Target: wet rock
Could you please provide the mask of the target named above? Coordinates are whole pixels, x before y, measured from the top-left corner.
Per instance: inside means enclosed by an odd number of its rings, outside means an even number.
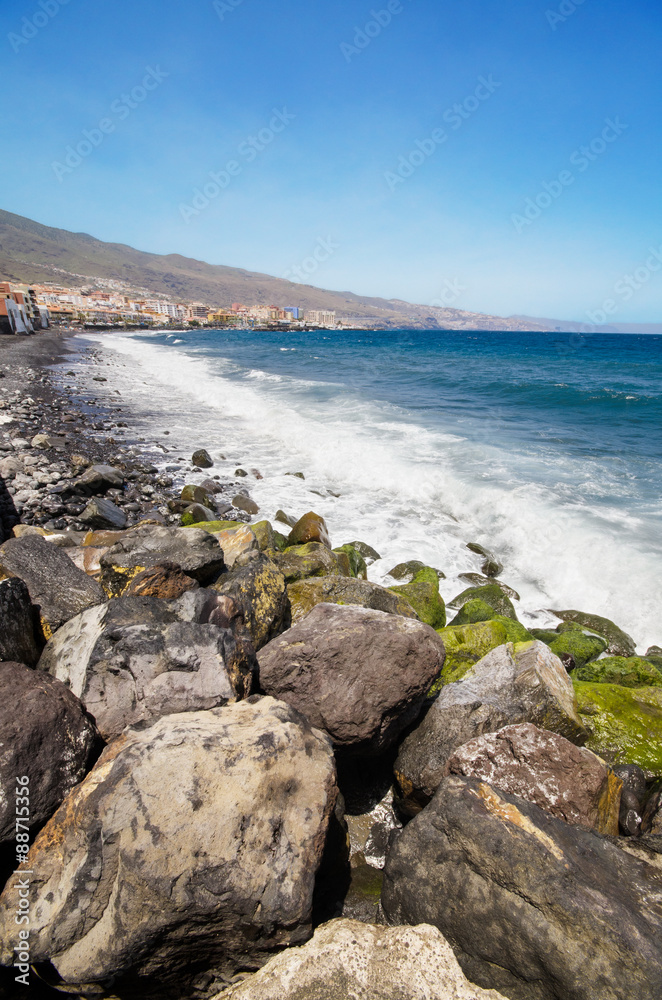
[[[56,633],[43,650],[38,666],[68,686],[94,717],[104,738],[108,740],[118,736],[126,726],[155,719],[168,714],[209,709],[246,698],[251,694],[256,662],[230,631],[214,626],[177,621],[174,611],[155,597],[124,597],[79,615]]]
[[[25,816],[27,826],[33,828],[42,824],[53,815],[70,789],[80,782],[93,765],[101,749],[101,741],[93,720],[85,711],[78,699],[58,680],[17,663],[0,663],[0,786],[6,793],[0,797],[0,843],[16,842],[16,819]],[[18,777],[29,780],[25,789],[30,805],[25,813],[17,813],[16,796],[8,790],[13,789]]]
[[[652,777],[662,774],[662,689],[657,687],[633,688],[601,683],[597,684],[574,681],[579,713],[589,733],[586,746],[611,764],[637,764]]]
[[[654,1000],[662,994],[662,960],[659,945],[662,929],[662,895],[658,870],[630,856],[604,837],[564,823],[524,800],[495,790],[485,783],[458,777],[446,777],[430,805],[407,826],[389,854],[385,870],[382,904],[390,923],[433,923],[447,936],[467,976],[519,1000],[618,1000],[636,995],[637,1000]]]
[[[230,977],[239,969],[259,967],[277,950],[309,936],[313,888],[336,795],[333,757],[327,740],[284,704],[265,698],[210,711],[167,716],[146,729],[128,731],[105,752],[87,779],[72,791],[31,848],[30,859],[36,873],[31,882],[30,958],[37,963],[50,962],[71,992],[124,994],[128,982],[133,995],[144,997],[191,996],[193,980],[205,972]],[[0,898],[0,959],[4,965],[13,961],[15,897],[9,889]]]
[[[508,641],[505,627],[501,623],[492,620],[458,626],[454,625],[437,630],[446,648],[446,658],[438,686],[451,683],[460,679],[491,650],[503,645]],[[436,694],[437,688],[433,688]]]
[[[247,471],[241,468],[237,468],[239,469],[236,469],[234,475],[238,478],[244,478],[248,477],[248,475]]]
[[[573,672],[573,679],[590,683],[604,683],[615,684],[633,688],[652,686],[662,686],[662,671],[647,659],[639,657],[606,657],[586,664]]]
[[[37,611],[45,639],[63,624],[81,612],[105,601],[105,596],[99,584],[77,568],[63,550],[36,534],[16,539],[11,539],[0,546],[0,567],[7,576],[14,576],[23,581],[27,587],[31,601]]]
[[[319,542],[331,548],[330,540],[326,523],[323,518],[313,512],[309,512],[298,520],[290,533],[288,540],[290,546],[295,546],[305,544],[309,542]]]
[[[373,547],[362,541],[355,541],[348,543],[360,553],[365,560],[367,565],[369,565],[381,559],[380,555]]]
[[[498,579],[492,578],[476,573],[461,573],[458,578],[469,583],[474,587],[496,586],[512,601],[520,601],[520,594],[513,588]]]
[[[325,924],[316,931],[312,940],[303,947],[291,949],[272,959],[260,972],[220,995],[216,1000],[358,1000],[488,1000],[504,1000],[497,992],[481,990],[467,981],[454,956],[450,946],[436,929],[430,926],[385,928],[346,919],[338,919]]]
[[[35,614],[26,584],[17,578],[0,581],[0,660],[17,662],[32,665],[36,663],[39,657],[39,651],[35,629]]]
[[[563,737],[529,724],[518,724],[470,741],[456,750],[446,764],[444,774],[462,776],[482,781],[494,788],[532,802],[550,814],[568,823],[605,834],[617,836],[622,779],[589,750],[575,746]]]
[[[398,564],[389,571],[388,575],[394,579],[399,580],[404,584],[412,582],[416,576],[423,571],[432,569],[422,562],[418,560],[409,560],[409,561]],[[445,575],[439,570],[433,569],[430,571],[436,574],[437,580],[444,579]]]
[[[291,608],[292,624],[300,621],[317,605],[323,603],[364,607],[410,618],[417,618],[416,613],[405,598],[373,583],[357,579],[333,576],[298,581],[288,586],[287,592]]]
[[[286,514],[283,510],[279,509],[276,513],[275,520],[292,528],[296,525],[297,519],[290,515]]]
[[[172,528],[157,526],[146,526],[130,530],[101,558],[101,581],[106,592],[113,598],[123,594],[134,577],[146,569],[161,565],[166,562],[179,566],[186,574],[204,585],[215,579],[225,568],[222,549],[215,537],[207,532],[197,529]]]
[[[382,870],[393,839],[402,829],[403,825],[395,809],[393,788],[389,787],[382,799],[366,812],[358,814],[347,812],[345,817],[350,839],[350,856],[353,860],[362,859],[373,869]]]
[[[566,622],[573,622],[604,637],[607,642],[606,652],[614,656],[632,657],[636,654],[636,645],[633,639],[611,621],[600,616],[573,610],[558,611],[550,609],[550,613]]]
[[[262,553],[256,553],[256,557],[244,566],[237,567],[219,579],[212,589],[224,596],[232,598],[241,611],[246,628],[256,650],[260,649],[286,628],[289,623],[289,610],[284,577],[278,568],[268,556]]]
[[[199,468],[203,468],[204,469],[213,467],[213,461],[208,452],[204,449],[199,449],[194,452],[191,460],[193,465]]]
[[[182,596],[185,592],[199,588],[199,583],[191,577],[184,573],[179,566],[173,563],[165,563],[159,566],[147,569],[133,578],[126,592],[127,596],[134,596],[154,597],[166,600],[172,600]],[[88,549],[82,551],[94,551]]]
[[[643,819],[643,804],[646,797],[647,783],[644,771],[636,765],[629,764],[615,766],[614,771],[623,782],[623,791],[621,799],[619,821],[622,834],[626,836],[638,836],[641,831]]]
[[[93,465],[87,469],[74,485],[75,491],[85,495],[96,495],[105,493],[110,489],[121,489],[124,484],[124,475],[120,470],[106,465]]]
[[[468,588],[449,602],[449,607],[460,610],[467,602],[477,599],[484,602],[493,608],[495,612],[509,618],[516,619],[515,611],[510,599],[497,583],[491,583],[485,586]]]
[[[418,717],[428,690],[443,666],[444,646],[434,630],[418,621],[363,608],[319,604],[305,619],[268,645],[259,655],[260,685],[265,692],[290,704],[305,715],[313,725],[329,734],[336,748],[352,754],[365,755],[379,754],[392,745],[402,731]]]
[[[350,576],[349,563],[345,553],[334,553],[327,546],[317,542],[311,542],[306,544],[286,548],[284,552],[275,555],[275,561],[288,584],[304,579],[315,577],[338,576]]]
[[[436,571],[427,567],[425,567],[415,575],[410,583],[389,588],[392,592],[403,596],[414,609],[420,620],[436,629],[442,629],[446,624],[446,611],[445,604],[439,593],[439,581]]]
[[[650,796],[646,804],[642,820],[642,833],[657,837],[662,837],[662,788],[653,792]]]
[[[333,552],[339,555],[343,555],[348,558],[350,575],[356,578],[367,580],[367,565],[365,559],[358,550],[352,544],[344,544],[346,545],[334,548]]]
[[[481,568],[483,574],[489,578],[494,578],[500,575],[503,570],[503,565],[492,552],[477,543],[468,543],[466,547],[471,551],[483,557],[484,561]]]
[[[181,518],[181,523],[182,527],[192,527],[205,522],[216,523],[218,514],[213,512],[210,508],[203,504],[195,503],[187,506],[184,511]]]
[[[188,505],[196,504],[197,505],[202,505],[210,509],[212,508],[212,503],[210,499],[209,492],[203,486],[195,485],[187,485],[183,487],[179,498]]]
[[[257,503],[250,498],[240,494],[233,498],[232,505],[235,509],[241,510],[251,515],[256,515],[260,509]]]
[[[550,648],[561,660],[569,671],[583,667],[589,662],[595,659],[606,650],[607,641],[598,635],[585,633],[580,626],[574,623],[569,623],[558,628],[560,634],[550,644]]]
[[[444,686],[423,719],[401,745],[395,770],[406,810],[412,815],[430,800],[443,777],[447,761],[456,749],[470,740],[510,725],[526,722],[559,734],[577,745],[585,741],[587,733],[578,714],[572,683],[559,659],[543,644],[537,641],[513,647],[510,643],[492,650],[469,670],[461,680]]]
[[[93,529],[123,529],[127,523],[127,515],[110,500],[105,498],[99,498],[91,501],[79,516],[81,522]]]

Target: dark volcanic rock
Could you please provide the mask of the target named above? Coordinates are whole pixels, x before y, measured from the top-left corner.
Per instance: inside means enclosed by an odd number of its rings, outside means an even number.
[[[107,465],[94,465],[87,469],[74,485],[75,491],[85,496],[102,494],[111,489],[121,489],[124,483],[124,476],[119,470]]]
[[[264,554],[256,553],[254,558],[244,566],[237,568],[220,578],[214,589],[221,595],[232,598],[236,606],[240,608],[247,631],[256,649],[260,649],[286,628],[288,624],[289,611],[284,577],[276,565]]]
[[[445,656],[443,642],[432,628],[418,621],[362,608],[320,604],[302,621],[263,649],[259,656],[261,688],[268,694],[286,701],[309,718],[312,724],[330,734],[336,748],[359,755],[382,753],[395,741],[404,728],[416,719],[432,684],[441,671]]]
[[[194,452],[191,461],[194,466],[205,469],[213,467],[213,461],[208,452],[204,449],[199,449]]]
[[[180,567],[173,563],[166,563],[145,570],[134,577],[126,592],[126,595],[147,596],[170,600],[178,598],[187,591],[199,588],[199,583],[191,577],[184,573]]]
[[[519,1000],[657,1000],[662,996],[662,880],[658,869],[625,853],[605,838],[555,819],[534,805],[468,778],[446,777],[428,807],[408,825],[392,849],[386,863],[382,904],[390,923],[434,923],[448,939],[469,978]]]
[[[47,638],[64,623],[83,611],[105,601],[105,596],[99,584],[75,566],[67,554],[61,549],[37,535],[30,535],[15,539],[11,539],[0,546],[0,566],[8,576],[16,576],[26,584],[33,604],[38,610],[44,634]]]
[[[203,585],[215,579],[225,568],[222,550],[217,540],[209,533],[200,529],[172,528],[157,526],[143,526],[125,532],[119,541],[109,549],[101,559],[101,582],[111,597],[121,596],[135,576],[147,569],[169,563],[179,566],[183,572]]]
[[[67,685],[94,716],[104,739],[114,738],[127,726],[177,712],[198,711],[237,701],[250,695],[257,664],[253,653],[248,653],[231,632],[216,625],[177,621],[174,610],[156,598],[124,597],[78,616],[57,632],[45,647],[38,666]]]
[[[111,529],[123,529],[127,523],[127,515],[110,500],[103,498],[91,500],[79,517],[80,521],[94,530]]]
[[[39,826],[52,816],[70,789],[80,782],[93,765],[102,745],[93,720],[88,716],[79,700],[58,680],[17,663],[1,663],[0,668],[0,787],[6,793],[0,797],[0,844],[16,841],[17,804],[13,791],[17,777],[29,778],[26,793],[29,798],[29,826]]]
[[[424,718],[403,742],[395,766],[397,778],[409,812],[413,813],[431,798],[443,777],[447,760],[458,747],[470,740],[509,725],[527,722],[562,735],[574,743],[582,744],[588,735],[579,718],[573,686],[560,660],[543,643],[535,641],[515,648],[509,643],[492,650],[470,669],[461,680],[445,685]]]
[[[40,656],[35,633],[35,614],[27,587],[23,581],[16,578],[0,581],[0,660],[13,661],[33,665]]]
[[[16,510],[12,496],[8,491],[4,479],[0,477],[0,543],[12,537],[12,529],[20,522],[20,518]]]
[[[309,937],[314,883],[336,797],[335,771],[330,742],[287,706],[264,697],[213,711],[167,716],[144,730],[130,730],[106,750],[90,775],[67,798],[32,846],[30,947],[33,962],[50,962],[71,992],[124,996],[127,979],[133,996],[156,998],[193,996],[192,981],[208,971],[231,977],[238,969],[258,968],[277,950]],[[16,894],[8,888],[0,899],[0,962],[10,964],[14,958]]]
[[[456,750],[447,763],[444,773],[468,777],[485,782],[494,788],[533,802],[547,812],[568,823],[605,834],[618,835],[618,820],[622,781],[591,751],[575,746],[563,737],[527,723],[508,727],[468,742]]]

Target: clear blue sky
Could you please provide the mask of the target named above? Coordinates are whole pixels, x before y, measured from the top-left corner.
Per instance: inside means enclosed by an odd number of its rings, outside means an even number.
[[[610,298],[615,302],[614,322],[662,321],[662,271],[649,248],[662,250],[661,121],[662,8],[657,0],[510,0],[410,0],[379,2],[344,0],[324,4],[303,0],[138,0],[67,0],[1,0],[3,154],[0,160],[0,207],[39,221],[159,253],[172,252],[281,276],[307,259],[323,239],[332,245],[309,279],[313,285],[430,303],[450,287],[445,300],[458,308],[582,319]],[[84,129],[99,143],[68,172],[67,149],[84,141]],[[194,192],[207,184],[213,197],[192,213]],[[209,177],[234,163],[224,191]],[[95,133],[102,118],[111,131]],[[601,137],[608,119],[617,127]],[[637,280],[621,283],[639,267]],[[143,90],[148,66],[154,72]]]

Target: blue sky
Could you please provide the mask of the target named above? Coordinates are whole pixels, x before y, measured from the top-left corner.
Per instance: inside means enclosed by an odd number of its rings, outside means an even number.
[[[611,323],[662,321],[662,201],[660,197],[662,16],[659,0],[491,0],[337,0],[332,4],[266,0],[3,0],[0,10],[4,149],[0,164],[0,207],[45,223],[159,253],[171,252],[281,276],[296,268],[317,286],[497,313],[584,319],[612,300]],[[312,255],[321,240],[329,247],[314,265]]]

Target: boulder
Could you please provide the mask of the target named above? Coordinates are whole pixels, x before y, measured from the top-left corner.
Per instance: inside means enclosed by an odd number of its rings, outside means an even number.
[[[457,613],[450,624],[451,626],[473,624],[488,621],[494,617],[496,613],[494,609],[491,605],[480,599],[475,598],[466,602]]]
[[[633,688],[637,687],[662,686],[662,672],[648,660],[640,657],[606,657],[587,664],[575,670],[572,675],[574,680],[592,683],[603,683],[614,684]]]
[[[581,626],[574,623],[569,623],[558,628],[559,635],[549,644],[551,649],[561,660],[569,671],[582,667],[587,663],[595,659],[606,650],[607,641],[598,635],[586,633],[582,630]]]
[[[644,810],[642,826],[642,832],[649,835],[662,837],[662,788],[653,792],[649,798]]]
[[[350,578],[328,576],[298,582],[288,585],[287,592],[291,608],[292,624],[301,621],[317,604],[324,603],[343,605],[354,605],[412,618],[417,618],[417,614],[405,598],[371,582]]]
[[[87,469],[74,485],[75,491],[85,496],[91,496],[105,493],[108,489],[121,489],[124,484],[124,474],[119,470],[107,465],[93,465]]]
[[[256,553],[254,558],[245,565],[234,569],[220,578],[213,588],[217,593],[231,598],[241,610],[246,629],[257,651],[286,628],[289,623],[289,614],[285,580],[279,569],[266,554]]]
[[[14,661],[31,665],[35,664],[40,656],[35,629],[35,613],[26,584],[17,577],[0,581],[0,661]]]
[[[338,750],[357,755],[379,755],[395,742],[400,733],[418,717],[428,690],[443,666],[444,648],[442,640],[430,627],[418,621],[363,608],[320,604],[306,618],[264,648],[259,655],[260,685],[265,692],[290,704],[305,715],[315,727],[326,730]]]
[[[367,565],[369,565],[381,559],[380,554],[372,547],[366,543],[361,541],[354,541],[349,543],[350,545],[360,553],[365,560]]]
[[[16,842],[16,820],[25,816],[26,829],[38,827],[51,817],[71,789],[80,782],[93,765],[101,749],[102,744],[93,720],[85,711],[81,702],[59,681],[19,663],[0,663],[0,787],[5,792],[0,797],[0,843]],[[20,815],[13,790],[18,777],[22,779],[29,802],[28,810]]]
[[[398,564],[389,571],[388,575],[394,579],[402,581],[405,584],[412,582],[418,574],[425,570],[429,570],[436,575],[437,581],[445,578],[445,575],[439,571],[426,566],[424,563],[418,560],[410,560],[405,562]]]
[[[516,620],[515,610],[510,599],[495,581],[484,586],[468,588],[449,602],[449,606],[459,610],[470,601],[478,599],[490,606],[497,613]]]
[[[439,580],[435,570],[425,567],[415,575],[410,583],[389,588],[393,592],[403,596],[414,609],[420,620],[436,629],[443,628],[446,624],[446,611],[445,604],[439,593]]]
[[[192,996],[192,982],[201,975],[233,976],[238,969],[259,968],[276,950],[309,937],[314,883],[336,794],[334,762],[329,741],[289,707],[265,697],[210,711],[171,715],[141,730],[130,730],[106,750],[87,779],[72,791],[31,847],[31,961],[52,964],[68,993],[127,995],[146,997]],[[13,962],[15,895],[9,887],[0,898],[0,962]]]
[[[181,501],[189,505],[196,504],[202,505],[207,508],[212,509],[213,505],[209,495],[209,491],[202,486],[198,485],[185,485],[182,490],[180,496]]]
[[[612,655],[628,657],[634,656],[636,652],[636,644],[634,640],[610,620],[600,616],[573,610],[558,611],[550,609],[550,613],[565,622],[573,622],[604,637],[607,642],[606,652]]]
[[[278,547],[276,543],[275,534],[273,527],[269,521],[264,520],[251,525],[251,529],[257,540],[259,549],[262,551],[271,552],[275,551]]]
[[[203,585],[215,579],[225,568],[222,550],[217,540],[210,534],[201,530],[152,526],[143,526],[125,532],[122,537],[101,559],[101,583],[110,597],[119,597],[124,593],[133,578],[146,569],[162,565],[166,562],[176,564],[188,575]]]
[[[126,596],[134,596],[153,597],[168,600],[176,599],[186,592],[200,587],[199,583],[191,577],[184,573],[178,565],[166,562],[159,566],[152,567],[143,571],[133,578],[126,591]],[[94,552],[88,549],[83,551]]]
[[[230,631],[211,624],[178,621],[174,610],[155,597],[124,597],[79,615],[56,633],[46,646],[38,664],[40,670],[46,671],[68,686],[95,718],[100,731],[106,740],[116,737],[128,726],[176,713],[209,709],[246,698],[251,694],[256,662]]]
[[[240,510],[251,515],[256,515],[259,511],[260,508],[256,502],[250,498],[243,495],[242,493],[233,498],[232,502],[232,506],[236,509]]]
[[[391,850],[385,868],[382,905],[391,924],[433,923],[448,938],[466,974],[474,981],[520,1000],[620,1000],[627,997],[654,1000],[662,996],[662,890],[658,869],[633,857],[604,837],[560,821],[533,804],[471,779],[449,776],[443,780],[432,802],[408,825]]]
[[[640,835],[644,810],[643,805],[646,798],[647,784],[645,773],[640,767],[630,764],[615,766],[614,772],[622,782],[623,786],[621,798],[619,818],[620,829],[623,835],[632,837]]]
[[[231,569],[241,563],[242,558],[248,553],[259,551],[260,547],[257,537],[252,528],[245,525],[234,525],[233,527],[224,529],[214,534],[222,548],[226,568]]]
[[[304,579],[315,577],[338,576],[350,576],[350,564],[346,553],[334,553],[327,546],[317,542],[311,542],[306,544],[286,548],[284,552],[275,555],[275,561],[288,584]]]
[[[463,625],[452,625],[437,631],[443,641],[446,651],[446,657],[439,683],[433,689],[434,694],[443,685],[459,680],[490,651],[505,644],[508,640],[505,627],[500,623],[493,621],[482,621],[482,622]]]
[[[127,515],[111,501],[105,498],[92,499],[78,517],[81,522],[93,529],[123,529],[127,523]]]
[[[520,596],[518,592],[500,580],[495,578],[491,578],[478,573],[460,573],[458,578],[469,583],[474,587],[481,587],[490,585],[499,587],[506,596],[513,600],[520,601]]]
[[[589,734],[586,745],[610,764],[637,764],[651,776],[662,776],[662,687],[628,688],[619,685],[574,681],[579,713]]]
[[[437,929],[430,926],[406,927],[381,927],[344,919],[336,919],[318,928],[312,940],[302,947],[291,949],[271,959],[264,968],[244,982],[219,995],[215,1000],[397,1000],[504,1000],[499,993],[478,988],[467,981],[449,945]]]
[[[466,547],[474,553],[483,557],[484,561],[481,568],[483,574],[488,578],[494,578],[500,575],[503,570],[503,565],[492,552],[477,543],[468,543]]]
[[[313,512],[309,512],[299,519],[293,527],[289,535],[288,541],[290,546],[302,545],[311,542],[319,542],[331,548],[327,526],[323,518]]]
[[[30,445],[33,449],[40,450],[47,450],[54,449],[60,451],[65,450],[66,444],[66,437],[63,435],[51,435],[44,433],[39,433],[32,438]]]
[[[619,836],[619,809],[623,781],[589,750],[575,746],[563,737],[529,724],[519,724],[501,729],[468,742],[455,751],[446,764],[444,774],[462,776],[482,781],[496,789],[532,802],[550,814],[568,823],[605,834]]]
[[[16,576],[25,583],[29,592],[31,601],[38,613],[43,634],[46,639],[63,624],[83,611],[104,602],[106,598],[99,584],[75,566],[65,551],[51,544],[38,535],[30,535],[17,539],[10,539],[0,547],[0,569],[8,576]]]
[[[648,661],[662,670],[662,649],[658,646],[650,646],[646,652],[645,657]]]
[[[188,527],[197,526],[203,523],[215,523],[218,516],[210,507],[199,503],[192,503],[187,506],[181,516],[181,527]]]
[[[586,741],[587,733],[578,714],[572,683],[560,661],[543,643],[536,641],[516,646],[509,643],[492,650],[469,670],[461,680],[444,686],[423,719],[401,745],[395,768],[406,811],[413,814],[430,800],[442,779],[447,761],[456,749],[470,740],[509,725],[528,722],[561,735],[578,745]]]
[[[361,861],[365,861],[370,868],[379,870],[383,869],[393,835],[400,832],[403,825],[396,811],[393,788],[389,787],[380,801],[366,812],[357,814],[349,811],[349,805],[345,816],[350,842],[350,859],[354,867],[358,867]]]
[[[346,544],[342,546],[334,548],[333,552],[340,555],[346,555],[349,562],[350,571],[350,575],[357,578],[367,580],[367,564],[365,559],[358,549],[353,544]]]
[[[276,513],[275,517],[275,521],[288,526],[292,529],[297,523],[297,519],[290,515],[289,515],[280,508]]]
[[[213,461],[208,452],[204,449],[198,449],[193,453],[191,461],[194,466],[205,469],[213,467]]]

